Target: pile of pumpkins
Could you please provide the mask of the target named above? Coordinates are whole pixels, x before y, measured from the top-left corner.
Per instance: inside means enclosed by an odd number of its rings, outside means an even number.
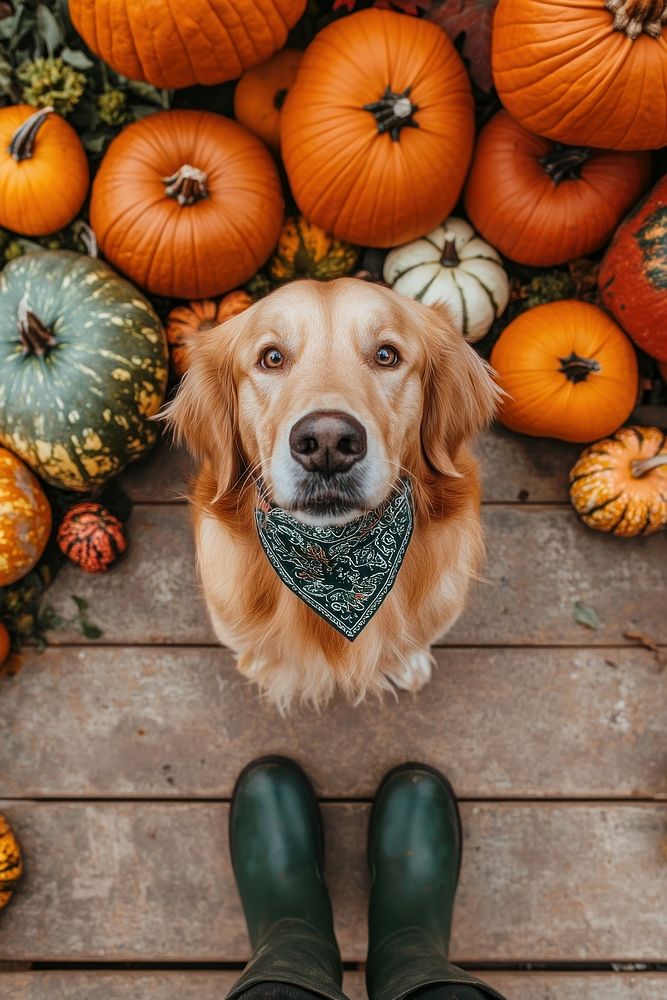
[[[168,89],[235,80],[234,119],[203,110],[163,110],[126,126],[111,143],[90,183],[88,160],[76,131],[50,107],[12,106],[0,109],[0,226],[38,238],[63,228],[84,208],[106,262],[64,250],[31,254],[8,263],[0,277],[0,446],[0,501],[13,504],[22,534],[0,539],[0,586],[37,560],[50,530],[48,506],[35,475],[53,487],[90,495],[152,445],[167,383],[169,341],[175,373],[186,371],[188,338],[235,315],[276,285],[304,276],[325,280],[356,272],[363,247],[385,249],[381,279],[398,292],[427,304],[445,303],[467,341],[482,339],[509,304],[511,263],[548,268],[607,248],[600,267],[599,306],[570,298],[523,311],[502,330],[490,357],[506,396],[499,419],[515,431],[583,443],[615,435],[586,454],[574,476],[572,500],[590,525],[622,535],[653,531],[667,523],[667,449],[660,431],[617,432],[635,408],[640,388],[635,345],[667,367],[667,178],[650,189],[651,151],[667,144],[667,32],[664,0],[498,0],[493,27],[492,74],[502,107],[477,133],[470,78],[452,41],[437,23],[376,6],[331,20],[302,51],[284,47],[290,30],[303,15],[307,0],[189,0],[186,17],[175,4],[155,2],[138,14],[135,0],[69,0],[69,16],[86,45],[121,75]],[[122,529],[91,496],[59,530],[61,549],[90,570],[104,568],[125,548]],[[179,301],[163,326],[147,295]],[[626,510],[629,495],[635,497],[632,518]]]

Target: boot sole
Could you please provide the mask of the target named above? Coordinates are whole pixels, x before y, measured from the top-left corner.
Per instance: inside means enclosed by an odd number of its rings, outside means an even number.
[[[406,762],[391,769],[383,778],[375,794],[370,816],[368,829],[369,833],[367,845],[367,863],[370,871],[372,868],[372,864],[370,848],[370,832],[374,823],[377,802],[387,783],[396,775],[408,772],[421,771],[429,773],[440,781],[448,791],[454,804],[460,848],[455,884],[458,885],[462,862],[463,844],[463,837],[461,816],[457,796],[449,779],[438,769],[430,765],[417,762]]]
[[[237,792],[243,780],[249,772],[260,766],[267,764],[277,764],[288,767],[300,775],[310,795],[315,808],[315,813],[317,817],[319,862],[320,871],[324,873],[325,847],[324,827],[322,820],[320,806],[311,780],[303,767],[291,758],[281,755],[264,755],[249,762],[240,772],[235,782],[230,803],[228,822],[228,842],[233,871],[235,871],[235,863],[232,845],[232,822]]]

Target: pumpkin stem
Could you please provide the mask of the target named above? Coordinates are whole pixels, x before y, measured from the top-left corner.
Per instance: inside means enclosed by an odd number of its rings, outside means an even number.
[[[378,101],[364,105],[363,109],[373,114],[379,135],[389,131],[393,141],[399,141],[401,128],[406,127],[419,128],[419,123],[414,120],[412,116],[419,108],[409,98],[411,87],[407,87],[403,92],[393,92],[389,84]]]
[[[172,175],[162,179],[166,186],[165,192],[168,197],[175,198],[180,206],[184,206],[193,204],[200,200],[208,197],[207,180],[207,174],[203,171],[188,164],[184,164]]]
[[[662,466],[667,467],[667,452],[663,452],[645,459],[635,460],[631,461],[631,473],[633,477],[638,478],[642,477],[654,469]]]
[[[56,344],[56,338],[52,333],[35,315],[30,309],[28,301],[27,291],[19,302],[17,324],[20,338],[23,345],[23,354],[33,353],[38,356],[44,356],[48,350]]]
[[[48,117],[55,109],[50,106],[36,111],[31,115],[16,129],[11,138],[8,150],[13,159],[17,162],[32,158],[34,151],[34,144],[37,133]]]
[[[656,39],[661,38],[662,26],[667,20],[667,0],[605,0],[605,8],[614,15],[614,30],[624,32],[632,41],[644,33]]]
[[[444,235],[445,240],[443,250],[440,261],[441,265],[448,267],[457,267],[460,263],[460,259],[456,250],[455,241],[455,234],[447,230]]]
[[[561,366],[559,370],[570,381],[575,384],[585,381],[591,373],[601,371],[601,364],[596,359],[583,358],[573,352],[566,358],[559,358]]]
[[[551,149],[538,161],[549,175],[556,186],[566,179],[579,179],[581,171],[581,167],[591,154],[591,149],[585,147],[567,146],[560,143],[554,143]]]
[[[73,223],[73,231],[75,236],[79,238],[86,250],[87,255],[93,258],[97,259],[99,255],[99,249],[97,239],[95,233],[88,223],[81,219]]]

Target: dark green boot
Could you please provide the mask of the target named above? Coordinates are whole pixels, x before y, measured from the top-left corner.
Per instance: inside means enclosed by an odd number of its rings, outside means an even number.
[[[372,810],[369,832],[369,859],[371,882],[369,921],[369,948],[366,972],[369,1000],[400,1000],[425,987],[454,985],[465,988],[465,997],[503,997],[490,987],[448,962],[448,951],[454,902],[461,862],[462,842],[460,816],[455,795],[446,777],[426,765],[406,764],[390,772],[380,786]],[[459,990],[453,989],[451,996],[458,996]]]
[[[296,764],[286,759],[274,757],[254,761],[242,772],[234,790],[230,813],[230,847],[233,867],[245,914],[253,955],[241,978],[229,994],[229,1000],[256,984],[273,982],[297,986],[331,1000],[347,1000],[342,992],[342,963],[334,934],[331,905],[323,877],[323,831],[318,805],[307,777]]]

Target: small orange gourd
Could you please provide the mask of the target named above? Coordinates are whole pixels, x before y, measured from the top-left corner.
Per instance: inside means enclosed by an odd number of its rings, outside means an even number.
[[[18,457],[7,449],[0,448],[0,587],[12,584],[27,574],[36,564],[43,552],[49,537],[51,528],[51,511],[49,503],[36,477]]]
[[[243,311],[253,304],[253,300],[243,289],[226,294],[219,302],[209,299],[190,302],[186,305],[178,306],[171,310],[167,319],[166,332],[169,345],[171,366],[177,376],[183,375],[188,367],[188,344],[192,336],[215,327]]]
[[[89,184],[88,162],[82,143],[74,129],[50,107],[37,110],[32,106],[20,104],[0,109],[0,226],[28,236],[44,236],[64,227],[77,215],[85,199]]]
[[[631,426],[621,428],[611,438],[599,441],[584,451],[570,473],[570,498],[575,509],[585,523],[594,529],[624,537],[655,533],[667,525],[667,443],[664,432],[656,428]]]
[[[302,55],[300,51],[286,48],[276,54],[266,62],[247,71],[238,82],[234,96],[234,115],[237,121],[262,140],[277,154],[280,150],[280,130],[283,105],[297,74]]]
[[[0,911],[6,906],[12,897],[13,892],[23,873],[23,862],[19,844],[8,822],[4,816],[0,815]]]
[[[632,344],[620,328],[597,306],[574,300],[564,300],[541,305],[524,311],[507,326],[494,346],[490,359],[502,388],[507,394],[501,406],[499,420],[508,428],[528,435],[550,437],[576,442],[589,442],[613,433],[628,417],[636,403],[639,387],[638,364]]]

